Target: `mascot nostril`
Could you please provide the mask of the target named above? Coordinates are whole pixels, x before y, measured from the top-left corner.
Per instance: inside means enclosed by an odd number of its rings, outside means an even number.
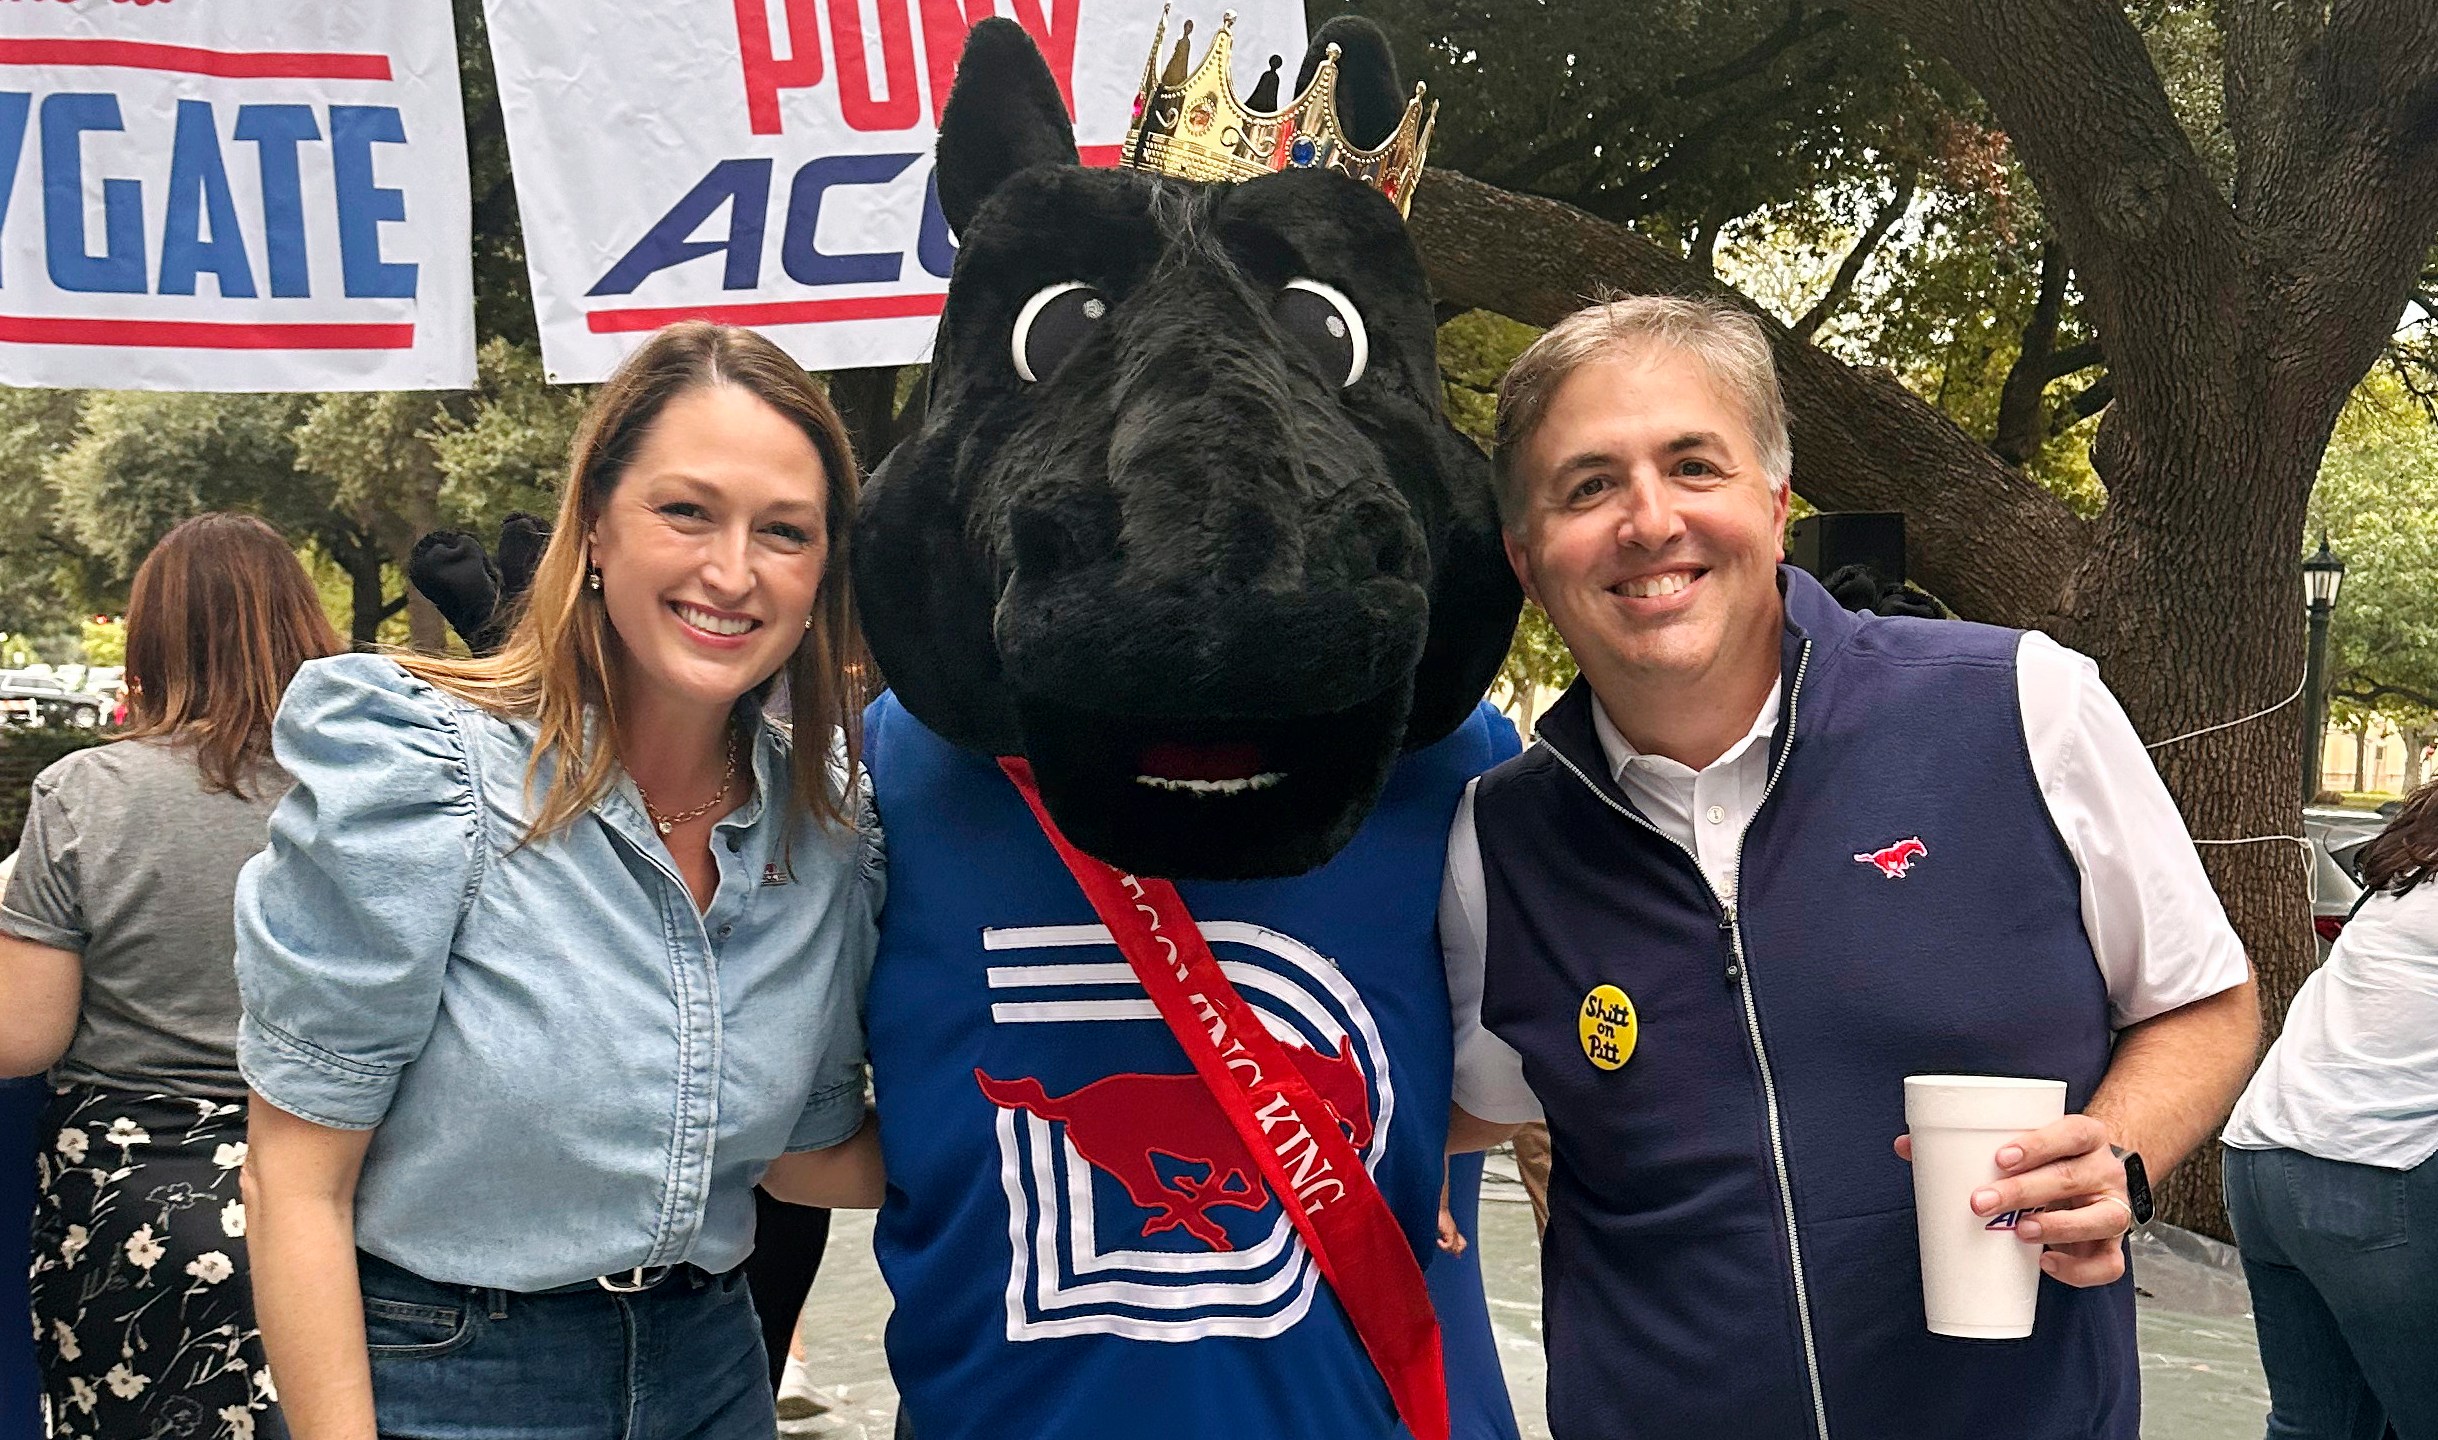
[[[1481,700],[1506,651],[1521,599],[1500,545],[1488,460],[1444,418],[1432,302],[1401,211],[1422,168],[1430,111],[1400,90],[1378,31],[1361,21],[1324,25],[1282,105],[1275,63],[1250,106],[1235,97],[1224,22],[1201,61],[1158,38],[1119,169],[1082,168],[1060,92],[1022,28],[994,18],[973,27],[939,131],[937,193],[961,244],[934,345],[923,419],[866,483],[850,551],[865,635],[891,689],[867,710],[864,755],[888,852],[888,893],[865,1014],[889,1193],[874,1248],[896,1300],[890,1363],[917,1440],[1035,1440],[1155,1432],[1174,1440],[1433,1440],[1515,1433],[1507,1407],[1477,1270],[1433,1254],[1443,1191],[1467,1214],[1479,1179],[1445,1157],[1454,1033],[1434,924],[1450,825],[1469,780],[1517,750],[1513,729]]]
[[[1486,461],[1442,414],[1430,296],[1393,194],[1324,168],[1288,169],[1230,185],[1081,167],[1057,88],[1019,27],[986,23],[973,30],[939,137],[939,195],[962,246],[935,347],[927,413],[866,486],[853,554],[860,608],[875,658],[907,712],[967,750],[1027,758],[1048,811],[1079,848],[1111,864],[1174,877],[1239,878],[1299,874],[1329,860],[1361,827],[1402,755],[1430,746],[1462,723],[1496,671],[1520,600],[1498,544]],[[1306,57],[1298,91],[1308,88],[1329,42],[1343,48],[1335,95],[1348,132],[1376,146],[1412,120],[1376,30],[1338,27]],[[1260,769],[1225,776],[1145,758],[1185,752],[1258,754]]]

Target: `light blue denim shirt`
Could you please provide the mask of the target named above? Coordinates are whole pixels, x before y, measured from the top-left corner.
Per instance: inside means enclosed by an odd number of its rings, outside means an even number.
[[[558,835],[520,846],[549,769],[524,789],[535,730],[443,694],[382,657],[356,654],[307,663],[290,686],[276,722],[275,753],[297,782],[271,819],[269,847],[244,867],[236,894],[240,1069],[251,1088],[277,1107],[327,1127],[375,1128],[355,1198],[361,1248],[435,1281],[532,1291],[643,1267],[686,1262],[725,1272],[752,1248],[754,1183],[776,1155],[843,1142],[864,1113],[862,1008],[883,881],[878,830],[869,819],[852,833],[800,816],[787,855],[779,845],[789,743],[777,724],[762,724],[752,754],[755,794],[713,832],[718,890],[701,914],[627,779]]]

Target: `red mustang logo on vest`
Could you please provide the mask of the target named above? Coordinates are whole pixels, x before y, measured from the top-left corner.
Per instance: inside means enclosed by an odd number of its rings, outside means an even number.
[[[1915,861],[1928,855],[1926,844],[1916,835],[1902,840],[1885,848],[1870,852],[1856,853],[1852,858],[1857,862],[1875,866],[1885,878],[1904,879]]]
[[[1069,1143],[1090,1165],[1116,1179],[1136,1206],[1155,1213],[1141,1227],[1142,1238],[1180,1227],[1217,1251],[1235,1248],[1225,1231],[1209,1217],[1209,1210],[1223,1206],[1259,1211],[1271,1202],[1270,1191],[1240,1136],[1197,1075],[1118,1074],[1096,1081],[1063,1096],[1049,1096],[1039,1081],[1026,1076],[1001,1081],[977,1069],[976,1082],[992,1103],[1064,1125]],[[1372,1123],[1368,1086],[1348,1046],[1333,1056],[1294,1046],[1288,1052],[1354,1146],[1370,1144]],[[1207,1169],[1207,1175],[1163,1179],[1156,1168],[1155,1155]],[[1280,1149],[1290,1165],[1311,1164],[1313,1149],[1307,1136],[1299,1154]]]

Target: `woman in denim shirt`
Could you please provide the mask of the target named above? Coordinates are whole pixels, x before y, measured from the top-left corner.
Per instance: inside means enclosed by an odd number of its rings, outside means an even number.
[[[761,1340],[740,1266],[752,1244],[753,1185],[806,1204],[878,1204],[878,1151],[864,1111],[860,1013],[880,896],[880,840],[860,793],[850,658],[858,651],[843,552],[857,475],[840,419],[795,363],[753,333],[690,322],[659,333],[602,388],[577,440],[559,520],[518,626],[499,655],[468,661],[350,655],[304,667],[288,692],[275,732],[276,754],[297,781],[237,889],[240,1066],[254,1096],[246,1177],[259,1323],[291,1428],[299,1440],[368,1440],[372,1436],[770,1437],[776,1427]],[[784,674],[797,740],[761,707]]]

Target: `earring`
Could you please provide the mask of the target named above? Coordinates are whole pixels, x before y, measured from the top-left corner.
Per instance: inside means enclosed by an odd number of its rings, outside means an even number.
[[[597,593],[601,591],[602,587],[601,575],[597,567],[588,568],[586,583],[588,589]]]
[[[814,619],[809,613],[805,620],[804,625],[805,630],[810,631],[814,628]]]

